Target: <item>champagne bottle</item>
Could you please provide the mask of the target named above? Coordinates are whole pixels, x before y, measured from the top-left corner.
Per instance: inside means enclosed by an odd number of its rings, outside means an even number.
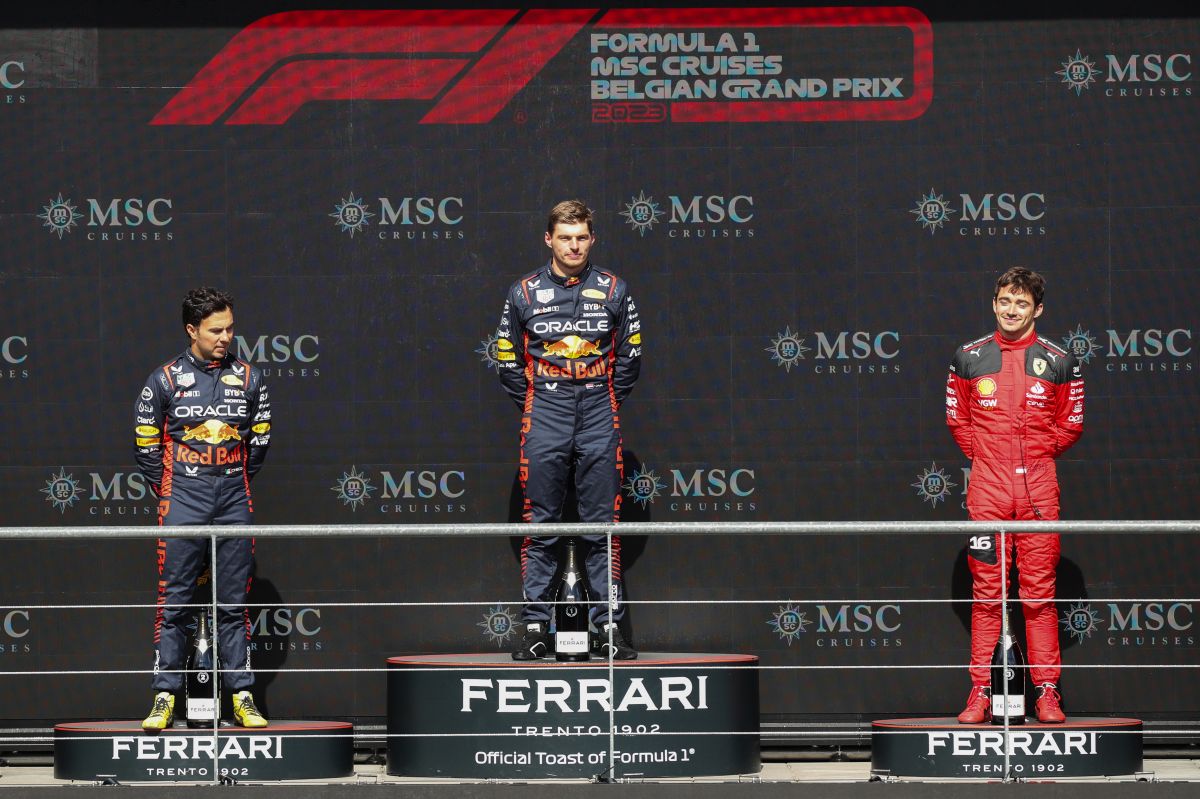
[[[206,609],[198,609],[196,628],[189,657],[185,683],[186,699],[186,718],[189,727],[211,727],[218,711],[220,697],[218,681],[214,681],[213,674],[212,626],[210,622],[210,612]]]
[[[556,622],[555,653],[557,661],[585,661],[589,659],[589,637],[588,618],[590,599],[583,573],[579,565],[574,537],[566,539],[566,554],[562,575],[555,598],[555,616]]]
[[[1025,717],[1026,662],[1019,645],[1015,639],[1006,607],[1002,611],[1004,620],[1009,621],[996,644],[991,663],[992,713],[992,724],[1004,725],[1006,716],[1008,725],[1024,725]]]

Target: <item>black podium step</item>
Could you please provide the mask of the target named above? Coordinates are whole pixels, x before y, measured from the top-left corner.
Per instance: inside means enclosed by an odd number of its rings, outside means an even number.
[[[1072,717],[1064,724],[1042,724],[1034,721],[1010,727],[1007,733],[1008,777],[1035,779],[1132,775],[1143,770],[1142,722],[1136,719]],[[1005,778],[1005,728],[990,724],[959,724],[954,717],[880,720],[872,723],[872,772],[879,775],[926,777]]]
[[[345,722],[313,721],[274,721],[265,729],[223,727],[216,730],[175,727],[155,733],[143,732],[139,721],[66,722],[55,726],[54,777],[61,779],[92,781],[110,776],[120,782],[153,781],[212,781],[216,777],[241,781],[315,779],[348,776],[353,772],[353,726]]]
[[[760,769],[758,657],[733,654],[642,653],[638,660],[613,662],[611,683],[606,659],[571,664],[550,660],[515,662],[506,654],[466,654],[396,657],[388,659],[388,775],[495,779],[568,778],[609,776],[628,777],[676,777],[757,773]],[[614,730],[615,763],[609,762],[610,728]]]

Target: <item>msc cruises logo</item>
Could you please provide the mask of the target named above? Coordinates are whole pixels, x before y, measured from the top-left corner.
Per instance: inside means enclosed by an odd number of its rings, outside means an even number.
[[[1190,97],[1194,93],[1191,86],[1192,70],[1192,54],[1184,52],[1166,52],[1106,53],[1103,58],[1105,70],[1100,70],[1092,59],[1077,49],[1075,54],[1066,58],[1056,73],[1069,91],[1074,91],[1078,97],[1100,80],[1099,76],[1103,73],[1104,93],[1106,97]]]
[[[367,472],[359,470],[353,466],[341,475],[330,489],[342,503],[354,512],[361,507],[381,514],[424,514],[465,513],[469,508],[464,498],[467,493],[467,473],[456,469],[440,471],[430,469],[389,467],[377,470],[378,482],[374,482]]]
[[[350,506],[351,510],[355,511],[365,503],[375,489],[366,475],[357,471],[356,466],[352,466],[350,472],[344,472],[331,489],[345,505]]]
[[[1088,363],[1100,349],[1095,338],[1091,335],[1090,330],[1084,330],[1081,325],[1077,325],[1076,329],[1067,333],[1063,338],[1063,342],[1070,353],[1081,363]]]
[[[917,495],[935,507],[940,502],[946,501],[950,493],[950,489],[954,488],[957,484],[949,480],[948,475],[933,462],[929,469],[925,469],[911,486],[917,489]]]
[[[1046,193],[1038,191],[1012,192],[1008,191],[966,192],[957,193],[959,209],[954,208],[946,197],[931,188],[929,192],[920,196],[915,206],[909,210],[921,227],[932,235],[950,223],[957,223],[954,228],[961,237],[1019,237],[1046,234],[1046,226],[1042,223],[1047,213]]]
[[[1190,328],[1148,327],[1121,329],[1105,328],[1095,336],[1080,324],[1061,338],[1067,349],[1081,365],[1094,360],[1105,360],[1105,369],[1109,372],[1192,372],[1194,368],[1193,332]],[[1102,338],[1106,344],[1097,339]]]
[[[357,233],[361,233],[364,227],[375,214],[370,211],[363,199],[356,198],[352,191],[349,198],[342,199],[341,203],[335,204],[335,211],[329,215],[334,218],[341,232],[348,232],[351,238]]]
[[[84,492],[79,483],[72,475],[65,472],[65,467],[61,467],[58,473],[53,475],[46,481],[46,485],[40,491],[46,495],[46,500],[56,509],[65,514],[66,509],[73,506]]]
[[[1079,48],[1073,56],[1068,56],[1061,64],[1062,68],[1055,73],[1061,77],[1068,90],[1074,90],[1078,97],[1095,82],[1097,77],[1101,73],[1090,58],[1082,54]]]
[[[625,204],[625,210],[619,213],[632,228],[644,237],[664,213],[653,197],[649,197],[643,192],[639,192],[638,196],[632,197],[629,203]]]
[[[50,200],[37,217],[43,220],[45,227],[58,236],[60,240],[75,227],[83,216],[72,203],[70,199],[64,199],[61,191],[56,198]]]
[[[378,232],[374,234],[380,241],[465,239],[466,235],[459,227],[464,221],[464,198],[460,196],[378,196],[379,214],[374,213],[364,197],[359,199],[353,192],[334,205],[334,211],[330,214],[339,230],[353,238],[356,233],[365,233],[367,226],[378,226]]]
[[[1100,629],[1101,615],[1092,609],[1088,603],[1071,604],[1069,609],[1064,611],[1060,623],[1064,630],[1069,636],[1077,639],[1080,644]]]
[[[667,488],[665,484],[654,471],[642,465],[626,482],[625,487],[628,496],[645,508]]]
[[[1108,647],[1195,647],[1195,637],[1191,632],[1195,624],[1194,606],[1191,602],[1164,600],[1160,601],[1124,601],[1107,603],[1107,615],[1095,610],[1086,602],[1073,603],[1061,616],[1060,625],[1067,634],[1082,644],[1100,631],[1107,634],[1100,637]]]
[[[921,225],[923,229],[928,229],[931,235],[938,229],[942,228],[955,212],[946,199],[932,188],[929,193],[921,197],[918,201],[915,208],[910,211]]]
[[[769,353],[771,358],[779,366],[783,367],[789,374],[792,367],[805,357],[804,353],[808,352],[812,348],[805,346],[805,339],[790,330],[790,326],[786,326],[783,332],[772,338],[771,345],[763,350]]]
[[[483,629],[483,633],[489,641],[499,647],[504,645],[507,640],[515,634],[515,619],[510,609],[501,605],[496,605],[489,608],[483,615],[483,620],[475,624]]]
[[[807,626],[811,623],[807,618],[806,614],[800,610],[798,606],[788,603],[781,607],[773,613],[766,623],[789,647],[803,633],[807,632]]]

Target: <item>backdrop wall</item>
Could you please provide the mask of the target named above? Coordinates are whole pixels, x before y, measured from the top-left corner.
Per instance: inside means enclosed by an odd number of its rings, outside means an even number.
[[[1200,23],[1193,19],[956,19],[929,9],[661,11],[636,9],[295,12],[251,4],[216,21],[185,18],[102,19],[92,7],[0,32],[0,388],[5,446],[0,451],[0,517],[6,525],[155,524],[155,503],[133,466],[131,405],[146,373],[184,347],[178,304],[189,287],[214,283],[235,293],[241,355],[265,369],[275,411],[273,449],[254,487],[257,523],[453,523],[517,521],[518,413],[498,386],[492,334],[509,283],[544,260],[544,215],[556,200],[578,196],[597,211],[596,261],[626,277],[640,309],[646,345],[642,379],[622,411],[627,473],[624,518],[656,521],[962,519],[970,468],[944,428],[943,383],[953,347],[994,329],[989,302],[995,276],[1018,263],[1040,270],[1050,283],[1038,331],[1079,355],[1089,387],[1085,437],[1059,462],[1065,519],[1173,519],[1198,517],[1196,275]],[[765,718],[847,718],[956,709],[966,689],[967,605],[914,601],[969,597],[964,539],[917,535],[904,538],[632,538],[625,545],[632,636],[641,649],[753,652],[768,666],[963,664],[959,669],[762,671]],[[252,601],[259,668],[378,668],[394,653],[508,649],[521,595],[513,541],[260,541]],[[142,711],[149,675],[59,677],[27,672],[150,669],[152,609],[54,610],[38,605],[153,603],[157,570],[152,543],[26,543],[0,545],[0,675],[0,712],[8,721],[127,716]],[[1195,537],[1065,537],[1058,585],[1070,711],[1196,716],[1200,687],[1187,670],[1108,670],[1071,665],[1196,663]],[[374,718],[385,712],[381,673],[262,673],[259,692],[272,715]],[[347,608],[335,602],[478,602],[460,606]],[[636,604],[638,600],[711,600],[711,604]]]

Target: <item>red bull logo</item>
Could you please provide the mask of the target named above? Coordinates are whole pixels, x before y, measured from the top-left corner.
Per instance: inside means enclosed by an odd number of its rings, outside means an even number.
[[[182,445],[177,448],[175,461],[191,465],[214,465],[221,466],[243,463],[243,448],[239,446],[230,448],[207,446],[202,449],[195,449]]]
[[[540,359],[537,360],[536,375],[544,377],[574,380],[582,380],[606,377],[608,373],[608,363],[603,357],[589,362],[578,361],[561,367]]]
[[[184,426],[184,433],[181,442],[198,441],[214,445],[221,444],[227,441],[234,440],[240,441],[241,437],[235,428],[224,422],[217,420],[210,419],[199,425],[192,427]]]
[[[583,339],[576,335],[570,335],[558,341],[544,345],[545,355],[550,356],[556,356],[574,360],[583,357],[591,355],[598,356],[602,354],[597,342],[595,343]]]

